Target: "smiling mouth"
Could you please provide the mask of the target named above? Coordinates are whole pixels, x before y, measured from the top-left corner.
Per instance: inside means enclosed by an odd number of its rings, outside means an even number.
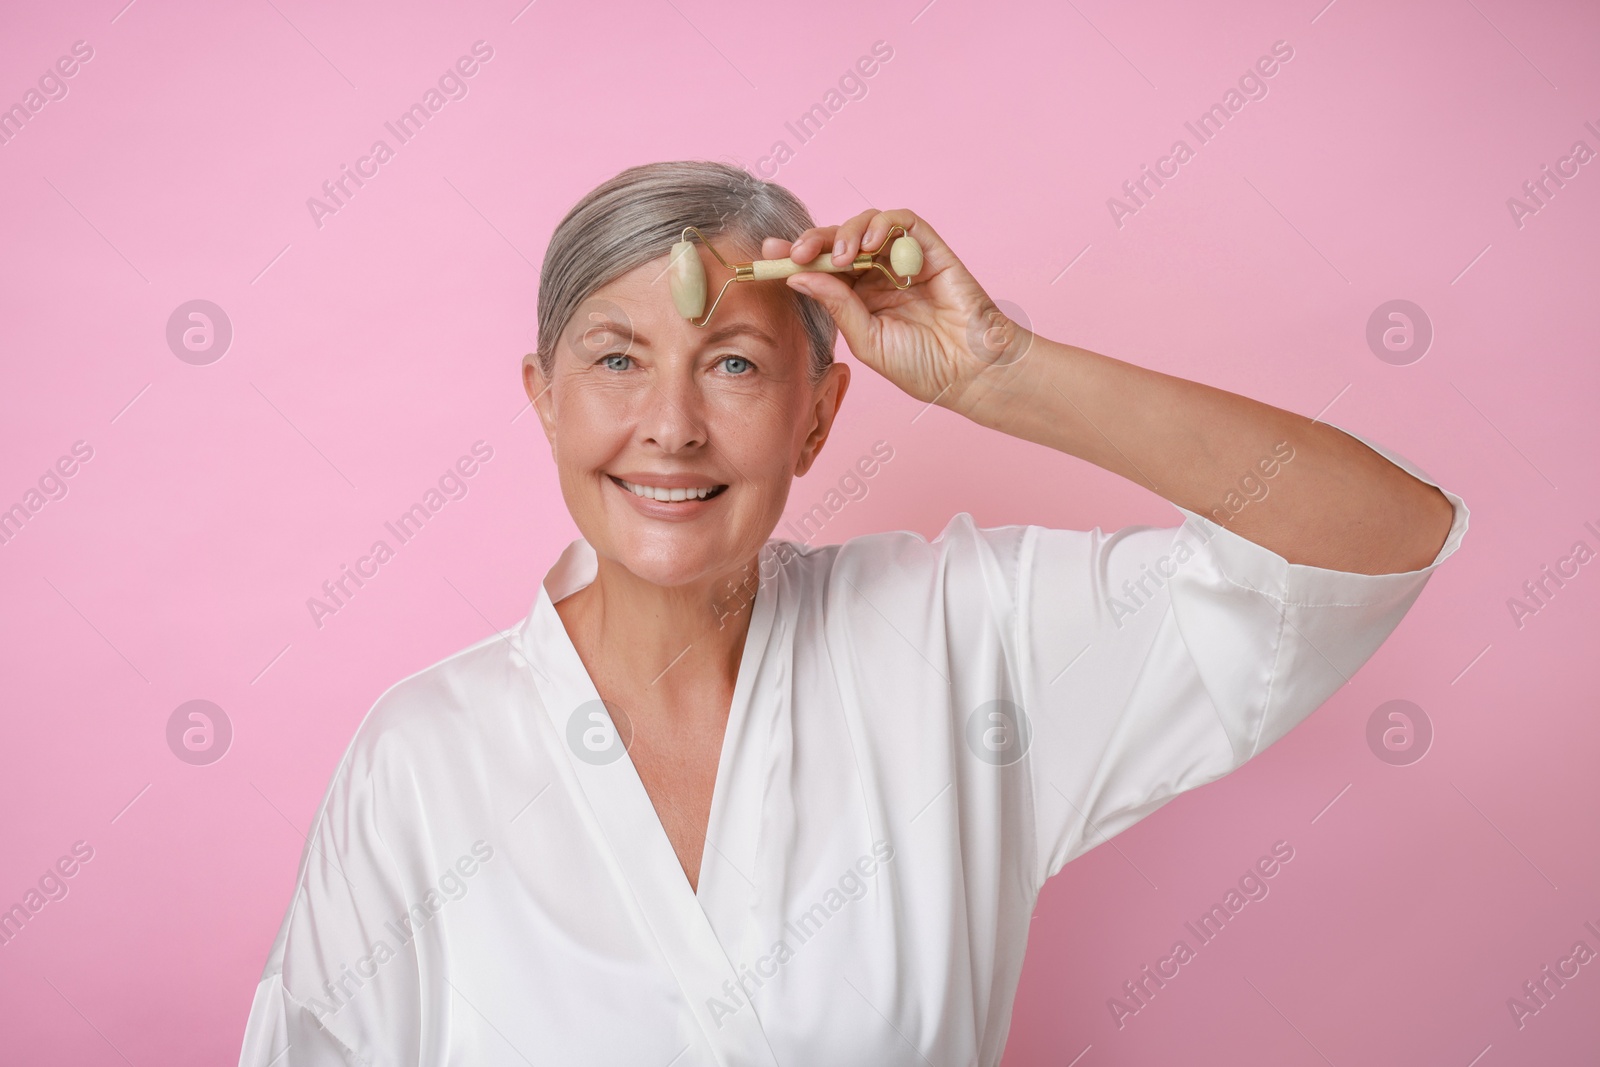
[[[709,499],[718,495],[728,488],[726,484],[704,487],[682,488],[666,488],[647,486],[629,482],[612,475],[608,475],[612,481],[622,488],[644,498],[664,502],[695,501]]]

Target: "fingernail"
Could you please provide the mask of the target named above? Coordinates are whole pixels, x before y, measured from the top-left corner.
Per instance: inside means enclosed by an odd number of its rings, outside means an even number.
[[[835,242],[833,249],[833,254],[837,256],[843,253],[845,250],[846,245],[842,238]]]

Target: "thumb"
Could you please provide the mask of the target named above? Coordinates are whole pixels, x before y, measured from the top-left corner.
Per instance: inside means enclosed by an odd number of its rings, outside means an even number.
[[[829,274],[820,272],[803,272],[788,276],[786,282],[791,288],[814,299],[830,314],[853,353],[870,364],[875,364],[876,342],[876,322],[852,286]]]

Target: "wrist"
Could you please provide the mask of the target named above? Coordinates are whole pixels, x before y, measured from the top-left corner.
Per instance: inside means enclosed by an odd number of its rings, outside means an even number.
[[[1037,360],[1036,350],[1043,340],[1002,313],[990,302],[973,315],[966,331],[962,347],[956,352],[950,384],[936,403],[985,425],[995,426],[1003,420],[1020,380]]]

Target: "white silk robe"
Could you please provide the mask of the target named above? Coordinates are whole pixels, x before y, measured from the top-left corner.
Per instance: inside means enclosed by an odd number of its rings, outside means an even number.
[[[439,1065],[616,1064],[630,1067],[996,1065],[1002,1054],[1036,898],[1044,881],[1070,860],[1187,791],[1231,772],[1311,714],[1375,652],[1467,530],[1468,510],[1448,491],[1456,516],[1435,562],[1414,572],[1367,576],[1294,564],[1190,511],[1180,527],[1075,531],[1018,525],[983,530],[959,513],[934,542],[900,531],[819,547],[769,540],[720,756],[698,891],[692,891],[626,751],[623,714],[612,723],[552,604],[594,580],[597,557],[582,539],[564,550],[525,620],[395,684],[375,702],[338,767],[311,830],[291,901],[255,996],[240,1059],[242,1067],[351,1064]],[[1436,485],[1402,457],[1366,442],[1404,469]]]

